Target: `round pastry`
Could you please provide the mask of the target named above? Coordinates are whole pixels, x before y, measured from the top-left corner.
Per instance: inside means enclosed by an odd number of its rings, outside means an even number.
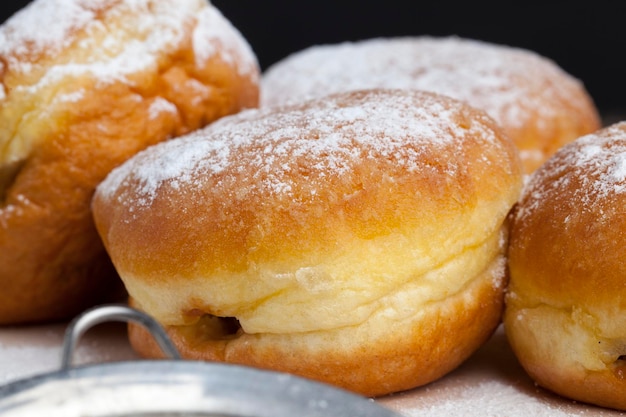
[[[256,58],[239,32],[212,6],[203,0],[37,0],[18,12],[0,27],[0,290],[0,324],[19,323],[66,318],[97,302],[113,288],[121,285],[108,258],[93,224],[90,203],[95,187],[111,169],[145,147],[198,128],[220,117],[258,104],[259,69]]]
[[[505,273],[506,217],[521,190],[521,165],[514,145],[491,118],[482,112],[444,96],[408,90],[369,90],[343,93],[299,104],[249,111],[226,117],[202,130],[145,150],[111,173],[98,188],[92,203],[96,226],[128,290],[134,306],[151,314],[164,325],[184,357],[236,363],[298,374],[374,397],[428,383],[452,370],[488,339],[501,320]],[[138,327],[130,325],[130,339],[136,350],[147,357],[159,356],[159,349]]]
[[[269,106],[288,101],[354,89],[383,87],[388,88],[411,88],[431,91],[457,98],[484,110],[498,122],[518,146],[526,174],[532,172],[560,147],[578,137],[600,128],[600,119],[594,103],[581,82],[565,72],[553,62],[531,51],[456,37],[421,37],[378,38],[335,44],[313,46],[293,54],[269,67],[262,76],[261,105]]]
[[[626,265],[623,249],[626,245],[626,123],[622,122],[576,140],[562,148],[532,176],[512,217],[510,249],[510,285],[506,300],[505,329],[511,345],[521,364],[538,384],[566,397],[579,401],[626,410]]]

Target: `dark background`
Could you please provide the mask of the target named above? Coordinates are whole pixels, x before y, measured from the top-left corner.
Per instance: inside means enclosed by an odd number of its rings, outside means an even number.
[[[601,111],[607,118],[626,117],[626,63],[623,57],[626,53],[626,1],[564,2],[544,2],[533,5],[526,2],[507,2],[491,3],[488,7],[477,2],[383,0],[379,1],[363,0],[321,0],[309,1],[287,0],[214,0],[213,4],[241,31],[253,48],[263,69],[290,53],[312,45],[370,38],[380,36],[425,35],[455,35],[530,49],[553,60],[569,73],[582,80]],[[14,0],[10,4],[4,3],[2,20],[26,4],[25,0]]]

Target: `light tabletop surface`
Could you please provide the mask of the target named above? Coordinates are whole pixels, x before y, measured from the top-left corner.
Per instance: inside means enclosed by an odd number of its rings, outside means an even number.
[[[558,397],[536,386],[527,376],[517,362],[506,341],[503,329],[499,329],[486,344],[458,369],[439,380],[424,387],[378,399],[379,403],[408,417],[427,416],[521,416],[526,417],[535,416],[626,416],[626,413],[581,404]],[[38,374],[59,370],[65,324],[50,324],[52,325],[0,327],[0,385]],[[127,343],[125,323],[103,323],[89,330],[79,342],[73,358],[74,365],[101,363],[126,360],[140,360]]]

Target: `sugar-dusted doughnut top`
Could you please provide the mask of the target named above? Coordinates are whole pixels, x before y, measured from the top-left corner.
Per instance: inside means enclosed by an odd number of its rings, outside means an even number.
[[[527,173],[534,170],[562,145],[584,134],[590,133],[600,127],[598,112],[582,83],[567,73],[554,62],[529,50],[456,37],[422,37],[375,38],[352,42],[313,46],[297,52],[270,66],[263,75],[261,96],[262,104],[266,106],[343,91],[367,88],[409,88],[435,92],[465,101],[485,111],[499,123],[518,145]]]

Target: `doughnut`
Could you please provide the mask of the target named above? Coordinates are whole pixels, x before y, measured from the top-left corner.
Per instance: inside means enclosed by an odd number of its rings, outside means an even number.
[[[443,95],[409,90],[375,89],[339,93],[288,105],[246,110],[179,138],[150,147],[111,172],[97,188],[92,204],[96,227],[128,291],[131,305],[157,318],[185,358],[228,362],[300,375],[369,396],[378,396],[427,384],[455,368],[487,340],[501,321],[505,282],[506,217],[521,192],[523,173],[516,147],[495,122],[483,112]],[[131,346],[144,357],[159,357],[160,351],[139,327],[129,326]]]
[[[578,137],[600,128],[600,118],[594,102],[580,81],[563,71],[556,63],[529,50],[453,36],[446,37],[416,36],[412,37],[376,38],[342,43],[312,46],[296,52],[269,66],[263,74],[261,84],[261,105],[267,106],[345,90],[382,87],[391,88],[412,88],[436,92],[459,99],[484,110],[497,121],[516,144],[520,151],[525,173],[531,173],[559,148]]]
[[[510,285],[507,293],[504,320],[505,332],[520,363],[537,384],[564,397],[601,406],[626,410],[626,265],[623,249],[626,243],[626,122],[619,122],[578,139],[559,150],[534,174],[523,191],[519,204],[512,213],[509,255]]]
[[[35,0],[0,25],[0,294],[0,325],[61,320],[71,317],[90,305],[101,302],[122,287],[94,226],[90,206],[95,187],[110,170],[147,146],[187,133],[219,118],[246,108],[258,106],[260,72],[256,57],[243,37],[220,12],[204,0]]]

